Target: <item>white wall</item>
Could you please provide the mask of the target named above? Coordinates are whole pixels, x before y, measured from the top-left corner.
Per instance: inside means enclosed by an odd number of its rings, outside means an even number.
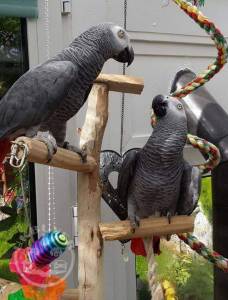
[[[153,96],[160,93],[167,93],[171,81],[177,70],[184,67],[190,68],[197,72],[201,71],[214,59],[216,52],[209,37],[174,4],[170,0],[170,5],[164,8],[161,7],[161,1],[141,0],[130,0],[128,4],[128,29],[133,41],[136,56],[134,64],[126,70],[128,74],[144,77],[145,83],[145,89],[141,96],[126,95],[126,105],[124,135],[124,142],[125,150],[143,145],[152,131],[149,122],[150,107]],[[50,50],[52,55],[59,51],[81,32],[91,25],[105,21],[112,21],[123,25],[123,0],[72,0],[72,14],[67,16],[61,16],[60,9],[60,1],[49,0],[50,22]],[[135,300],[135,287],[134,258],[126,266],[122,261],[120,254],[120,246],[117,242],[105,245],[105,261],[106,299]],[[76,200],[75,173],[56,169],[58,222],[70,235],[72,230],[70,222],[71,218],[71,207]],[[45,38],[43,14],[44,0],[39,0],[40,10],[39,20],[29,20],[28,25],[30,65],[35,65],[45,60]],[[111,93],[110,116],[104,139],[103,148],[113,149],[119,151],[120,135],[121,94]],[[47,168],[40,166],[36,166],[37,186],[38,214],[39,224],[45,223],[47,219]],[[219,4],[213,0],[207,0],[203,11],[219,26],[226,36],[228,35],[228,23],[227,18],[228,4],[227,0],[219,0]],[[228,112],[228,90],[226,86],[228,75],[227,67],[206,86]],[[76,142],[75,128],[82,126],[84,117],[85,107],[69,124],[68,136],[71,142]],[[123,66],[110,60],[105,66],[104,71],[110,73],[121,73]],[[102,215],[107,220],[114,219],[113,215],[104,203]]]

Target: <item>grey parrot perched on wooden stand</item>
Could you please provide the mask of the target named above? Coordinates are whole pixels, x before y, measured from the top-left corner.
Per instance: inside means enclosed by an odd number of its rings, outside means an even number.
[[[121,166],[119,166],[119,173],[116,193],[114,197],[117,203],[127,210],[127,214],[133,229],[140,225],[140,219],[154,215],[161,216],[168,216],[170,221],[171,216],[178,214],[181,215],[188,215],[192,213],[196,206],[198,201],[200,191],[201,173],[198,167],[191,166],[183,159],[183,152],[187,137],[187,120],[184,108],[180,101],[175,98],[159,95],[153,99],[152,107],[154,114],[152,119],[154,129],[150,137],[144,147],[138,150],[134,149],[127,152]],[[137,254],[146,255],[146,254],[140,239],[135,239],[132,244],[132,250]],[[101,177],[105,186],[108,180],[104,180],[107,175],[101,168]],[[108,158],[108,152],[103,152],[101,161]],[[158,252],[158,240],[154,241],[155,252]],[[110,201],[110,192],[108,199],[104,191],[103,198]]]
[[[44,63],[31,69],[19,78],[0,101],[0,164],[11,147],[9,141],[21,135],[25,135],[29,137],[35,137],[43,141],[47,145],[49,152],[49,161],[57,149],[57,145],[77,152],[79,149],[68,144],[65,140],[67,121],[76,114],[86,101],[92,87],[93,82],[99,74],[104,64],[108,59],[112,58],[119,62],[131,64],[134,58],[134,53],[127,32],[122,28],[112,23],[104,23],[92,27],[83,33],[73,41],[70,45],[54,57],[48,60]]]

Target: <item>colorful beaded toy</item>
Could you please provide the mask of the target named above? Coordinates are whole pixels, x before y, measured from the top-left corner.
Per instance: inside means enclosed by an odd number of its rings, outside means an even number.
[[[45,299],[49,300],[50,299],[57,300],[64,290],[66,285],[65,281],[56,276],[52,276],[50,273],[50,263],[59,257],[66,249],[68,245],[68,239],[64,234],[58,231],[54,231],[46,234],[38,240],[34,242],[32,246],[24,249],[18,248],[13,254],[9,266],[11,271],[19,275],[25,297],[37,300]],[[15,297],[19,297],[20,292],[19,294],[15,294]],[[12,298],[13,294],[10,299],[18,299],[16,298]]]

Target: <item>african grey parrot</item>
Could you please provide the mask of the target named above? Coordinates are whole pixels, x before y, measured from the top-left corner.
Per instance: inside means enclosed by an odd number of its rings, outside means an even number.
[[[197,204],[200,192],[201,172],[198,167],[191,166],[183,159],[183,150],[186,142],[187,134],[187,121],[185,112],[183,106],[180,101],[175,98],[158,95],[153,100],[152,107],[156,121],[153,132],[145,145],[142,149],[129,151],[125,158],[119,171],[117,189],[116,193],[120,204],[124,207],[128,206],[128,217],[133,228],[138,226],[141,218],[145,218],[154,215],[172,216],[177,214],[182,215],[188,215],[192,213]],[[132,248],[141,249],[136,244]]]
[[[196,167],[191,166],[183,159],[183,150],[186,142],[187,134],[187,121],[185,112],[182,104],[175,98],[159,95],[153,99],[152,107],[158,123],[155,126],[152,134],[143,148],[136,154],[130,158],[130,164],[135,166],[133,172],[128,173],[129,165],[129,161],[124,161],[119,175],[118,184],[119,193],[122,197],[123,192],[125,193],[128,205],[128,216],[133,227],[137,226],[140,218],[144,218],[155,214],[164,215],[173,215],[177,214],[186,215],[191,214],[197,204],[200,186],[201,171]],[[128,187],[126,194],[126,186]]]
[[[83,33],[78,37],[65,49],[54,57],[39,65],[31,69],[19,78],[0,101],[0,164],[9,150],[10,145],[9,141],[21,135],[25,135],[29,137],[35,137],[42,140],[47,144],[49,151],[49,159],[56,150],[57,146],[64,147],[68,149],[78,151],[74,147],[65,142],[66,128],[67,121],[76,114],[86,101],[94,81],[100,72],[104,64],[108,59],[112,58],[119,62],[131,64],[134,58],[134,53],[128,35],[124,29],[112,23],[104,23],[92,27]]]

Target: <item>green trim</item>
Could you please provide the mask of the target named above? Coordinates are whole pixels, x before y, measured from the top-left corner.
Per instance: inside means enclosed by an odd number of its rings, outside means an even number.
[[[0,0],[0,16],[21,17],[38,17],[38,13],[37,0]]]

